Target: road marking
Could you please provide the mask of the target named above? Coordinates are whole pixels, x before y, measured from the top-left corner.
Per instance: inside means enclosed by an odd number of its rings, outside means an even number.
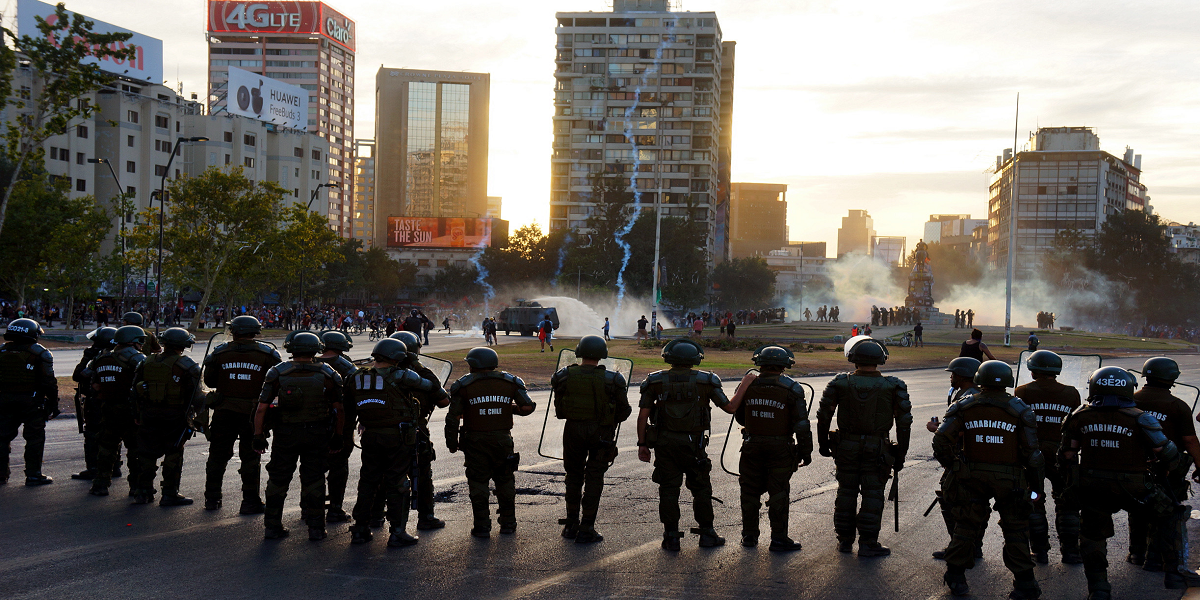
[[[521,598],[558,584],[574,576],[580,571],[594,571],[625,560],[631,557],[645,552],[661,544],[661,541],[652,541],[627,550],[613,554],[576,568],[562,572],[557,575],[533,582],[510,591],[505,596],[511,598]]]

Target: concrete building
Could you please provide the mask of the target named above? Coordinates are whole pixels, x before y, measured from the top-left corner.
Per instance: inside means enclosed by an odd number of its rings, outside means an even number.
[[[902,266],[906,258],[906,237],[900,236],[873,236],[871,244],[872,254],[876,259],[881,261],[890,266]]]
[[[991,263],[1002,270],[1008,262],[1011,187],[1013,167],[1017,169],[1016,212],[1017,217],[1015,266],[1014,275],[1021,278],[1030,277],[1039,270],[1047,252],[1051,251],[1055,233],[1070,229],[1077,230],[1091,238],[1110,215],[1123,210],[1144,210],[1147,203],[1146,186],[1140,182],[1141,156],[1126,148],[1122,158],[1101,150],[1099,138],[1090,127],[1048,127],[1039,129],[1029,137],[1028,149],[1013,157],[1010,149],[997,158],[989,195],[988,243]]]
[[[967,214],[960,214],[956,215],[931,215],[924,227],[923,241],[930,244],[939,243],[945,246],[965,250],[969,250],[974,230],[979,227],[986,228],[988,223],[987,219],[973,219]]]
[[[707,250],[711,261],[723,258],[728,254],[726,194],[730,151],[734,44],[724,42],[715,12],[673,12],[668,0],[614,0],[612,12],[558,12],[556,32],[555,107],[549,230],[584,229],[597,204],[591,193],[595,176],[606,176],[632,192],[644,211],[661,199],[663,216],[683,217],[705,224],[708,230]]]
[[[733,183],[729,206],[729,233],[731,258],[742,258],[752,256],[763,256],[788,245],[786,184]]]
[[[1191,222],[1185,225],[1177,222],[1168,222],[1164,227],[1164,231],[1170,242],[1171,249],[1184,263],[1200,264],[1200,227]]]
[[[830,265],[836,261],[825,257],[823,252],[818,256],[809,256],[802,247],[791,246],[770,251],[764,258],[768,265],[776,274],[775,292],[777,297],[797,296],[801,294],[803,285],[813,282],[824,285],[828,278]],[[794,320],[803,319],[802,315],[793,314],[789,317]]]
[[[208,104],[211,113],[219,113],[227,103],[228,67],[234,66],[300,87],[307,91],[308,132],[315,133],[328,142],[323,171],[326,181],[338,187],[322,189],[331,228],[347,239],[352,236],[352,207],[354,196],[354,90],[356,32],[355,23],[322,2],[300,2],[251,4],[229,0],[207,0],[207,38],[209,43]]]
[[[375,231],[379,234],[386,232],[388,216],[483,218],[487,212],[487,187],[490,74],[382,68],[376,75],[376,190]],[[376,245],[383,237],[376,235]]]
[[[876,235],[873,225],[873,220],[866,210],[848,210],[848,216],[842,218],[842,225],[838,231],[838,237],[837,258],[849,253],[855,253],[863,255],[871,255],[871,241]]]
[[[498,196],[487,196],[487,204],[486,217],[498,219],[502,218],[502,197]]]
[[[361,241],[364,248],[374,247],[375,230],[374,213],[375,185],[375,140],[356,140],[355,167],[355,196],[353,222],[353,237]]]
[[[819,242],[803,241],[790,241],[787,246],[788,249],[797,249],[804,257],[817,258],[823,258],[827,256],[827,243],[823,241]]]

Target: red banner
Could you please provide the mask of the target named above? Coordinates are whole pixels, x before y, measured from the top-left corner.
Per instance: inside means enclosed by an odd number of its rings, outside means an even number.
[[[493,220],[489,218],[457,218],[437,217],[433,218],[411,217],[387,217],[387,247],[460,248],[484,248],[490,246]]]
[[[356,28],[355,23],[327,5],[321,3],[321,32],[324,37],[351,51],[355,51]]]
[[[228,0],[208,0],[208,31],[215,33],[252,33],[256,32],[273,33],[322,33],[324,28],[321,24],[321,3],[296,1],[240,2]]]

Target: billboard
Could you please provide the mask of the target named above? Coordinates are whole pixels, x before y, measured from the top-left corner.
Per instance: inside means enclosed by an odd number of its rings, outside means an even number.
[[[355,23],[321,2],[296,1],[292,0],[257,2],[249,2],[230,0],[208,0],[208,32],[213,33],[269,33],[292,34],[318,34],[351,51],[355,51]]]
[[[131,60],[116,59],[109,57],[102,59],[90,57],[83,60],[83,64],[96,64],[102,70],[118,76],[158,83],[163,83],[163,41],[88,17],[94,24],[91,30],[98,33],[129,33],[133,36],[127,41],[113,44],[113,49],[136,47],[136,54]],[[39,16],[53,25],[57,20],[54,6],[35,0],[18,0],[18,34],[33,37],[41,37],[35,17]],[[75,13],[67,11],[68,18],[72,18]]]
[[[229,95],[225,103],[229,113],[273,123],[279,126],[307,131],[307,118],[308,92],[297,86],[291,85],[248,71],[234,67],[228,67],[228,85]]]
[[[485,248],[490,246],[492,241],[493,218],[413,217],[404,217],[390,216],[387,220],[387,248]]]

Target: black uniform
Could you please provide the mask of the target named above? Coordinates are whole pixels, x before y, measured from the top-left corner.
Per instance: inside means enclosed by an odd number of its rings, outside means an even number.
[[[1136,406],[1157,419],[1164,434],[1180,451],[1180,459],[1183,463],[1173,473],[1168,471],[1164,461],[1156,462],[1152,470],[1154,478],[1175,502],[1172,518],[1167,531],[1152,531],[1152,522],[1144,512],[1130,512],[1129,520],[1130,554],[1146,556],[1145,562],[1153,565],[1162,562],[1161,557],[1165,548],[1183,548],[1187,521],[1190,517],[1191,507],[1185,504],[1191,484],[1184,477],[1191,463],[1191,456],[1183,451],[1186,447],[1184,437],[1196,437],[1196,431],[1190,408],[1185,402],[1171,394],[1169,389],[1148,382],[1145,387],[1133,394]]]
[[[1078,472],[1063,494],[1063,499],[1081,510],[1080,545],[1089,592],[1111,592],[1111,587],[1107,579],[1107,539],[1114,535],[1112,515],[1119,511],[1142,512],[1153,525],[1165,529],[1173,511],[1174,503],[1167,493],[1153,483],[1147,471],[1147,461],[1156,453],[1168,471],[1174,473],[1181,463],[1178,450],[1166,437],[1160,424],[1151,414],[1140,410],[1128,403],[1105,405],[1101,403],[1083,406],[1069,416],[1064,424],[1059,468]],[[1169,574],[1178,572],[1178,549],[1170,548],[1162,554],[1164,570]]]
[[[303,518],[310,528],[324,529],[325,472],[332,438],[342,434],[331,426],[337,411],[341,409],[342,379],[328,364],[287,361],[271,367],[266,373],[259,403],[270,406],[268,418],[274,433],[270,461],[267,466],[268,480],[265,497],[264,525],[269,529],[282,530],[282,514],[288,488],[299,461],[301,484],[300,506]]]
[[[164,352],[146,359],[137,367],[133,380],[132,393],[138,421],[136,453],[142,470],[135,495],[150,497],[154,495],[153,485],[159,458],[163,457],[163,498],[177,497],[181,480],[185,433],[190,426],[187,419],[189,411],[197,410],[202,399],[199,395],[200,366],[188,356]]]
[[[940,489],[934,493],[939,501],[940,511],[952,542],[956,525],[953,506],[951,502],[951,497],[947,492],[954,482],[954,472],[949,469],[944,469],[940,482]],[[947,403],[948,407],[961,400],[981,392],[979,388],[972,385],[972,387],[962,388],[950,388],[947,395]],[[977,540],[975,555],[978,559],[982,557],[982,539],[986,531],[987,523],[990,516],[990,506],[986,505],[979,508],[984,511],[984,517],[979,525],[979,536]],[[945,550],[934,552],[934,558],[945,559]]]
[[[1055,457],[1062,438],[1062,424],[1068,415],[1081,405],[1080,394],[1074,387],[1062,384],[1052,377],[1036,377],[1034,381],[1016,388],[1013,393],[1031,407],[1036,417],[1039,446],[1044,457]],[[1060,471],[1055,461],[1051,460],[1045,467],[1045,478],[1051,482],[1051,494],[1055,501],[1055,525],[1062,552],[1067,556],[1079,554],[1078,544],[1080,520],[1078,509],[1059,501],[1066,486],[1065,474]],[[1030,546],[1034,553],[1045,553],[1050,549],[1049,532],[1044,496],[1033,504],[1033,512],[1030,516]]]
[[[219,346],[206,358],[204,368],[204,384],[213,390],[207,400],[208,407],[214,409],[209,427],[206,433],[210,442],[209,457],[206,468],[206,505],[219,504],[222,498],[222,484],[227,465],[233,456],[234,443],[238,443],[243,499],[243,510],[256,513],[261,507],[261,456],[252,448],[253,426],[252,415],[263,388],[264,380],[268,370],[282,361],[278,352],[269,346],[252,340],[235,340]]]
[[[343,402],[343,407],[345,411],[345,424],[342,435],[343,439],[341,450],[328,456],[327,491],[327,504],[330,511],[342,511],[348,481],[349,469],[349,459],[354,447],[354,427],[349,424],[354,423],[353,404]],[[357,367],[343,355],[339,355],[327,358],[316,357],[316,362],[328,364],[341,377],[343,382],[349,381],[352,376],[358,371]],[[345,516],[340,514],[341,520],[345,520]]]
[[[743,400],[735,413],[735,419],[743,426],[739,476],[744,544],[747,539],[758,540],[761,496],[766,493],[772,540],[789,540],[788,529],[790,501],[790,480],[802,460],[810,459],[814,447],[802,387],[785,375],[760,375],[746,390]]]
[[[417,438],[417,460],[412,471],[413,486],[415,487],[415,503],[419,520],[418,527],[434,522],[436,518],[434,514],[434,494],[432,474],[432,463],[436,458],[436,453],[430,438],[429,421],[435,408],[440,404],[448,403],[449,395],[434,372],[416,360],[408,364],[407,368],[413,371],[421,378],[430,382],[430,390],[416,389],[412,390],[421,406]]]
[[[582,529],[589,531],[593,529],[604,484],[604,475],[616,453],[615,438],[617,424],[626,421],[632,412],[627,393],[628,384],[620,373],[609,371],[602,365],[573,365],[561,369],[552,376],[551,383],[555,396],[555,417],[566,420],[563,436],[564,478],[566,490],[565,499],[567,512],[566,525],[571,526],[580,522],[580,511],[582,507]]]
[[[129,491],[131,496],[141,489],[140,480],[143,471],[136,453],[137,428],[132,397],[132,383],[137,366],[145,359],[145,355],[132,346],[122,346],[110,352],[101,353],[88,368],[101,405],[101,428],[98,447],[98,471],[93,481],[93,493],[106,494],[119,456],[120,444],[124,444],[127,450]]]
[[[95,391],[90,384],[91,375],[88,366],[105,349],[94,345],[83,350],[83,356],[73,371],[72,378],[79,386],[77,391],[80,395],[83,409],[82,414],[76,417],[82,419],[83,424],[85,471],[80,478],[88,479],[93,478],[97,468],[98,443],[101,417],[100,404]]]
[[[11,441],[16,437],[19,428],[23,428],[25,443],[24,456],[26,477],[40,477],[45,441],[45,422],[58,406],[58,384],[54,375],[52,354],[38,343],[13,341],[0,345],[0,444],[3,455],[3,469],[0,473],[0,482],[6,482],[10,474],[8,458],[11,451]]]

